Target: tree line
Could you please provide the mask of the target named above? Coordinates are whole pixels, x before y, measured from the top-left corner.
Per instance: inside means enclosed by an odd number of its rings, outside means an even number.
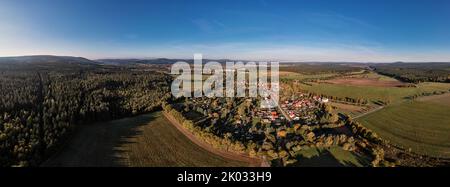
[[[392,64],[383,64],[373,65],[374,71],[380,74],[392,77],[404,82],[414,83],[427,82],[450,82],[450,63],[394,63]]]

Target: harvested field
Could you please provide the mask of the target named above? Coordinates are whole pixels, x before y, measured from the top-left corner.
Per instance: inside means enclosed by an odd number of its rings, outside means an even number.
[[[450,93],[445,93],[447,94],[438,95],[423,97],[419,98],[418,101],[428,101],[432,103],[444,105],[446,105],[450,106]]]
[[[80,126],[71,141],[56,155],[43,164],[43,166],[98,167],[103,166],[110,167],[114,166],[125,167],[133,166],[140,167],[182,167],[187,166],[192,167],[219,166],[248,166],[248,163],[225,158],[208,151],[194,143],[179,131],[163,116],[161,112],[154,113],[102,123],[93,124]]]
[[[321,82],[333,84],[344,85],[361,86],[365,86],[384,87],[399,87],[407,85],[408,84],[395,80],[381,80],[377,78],[358,78],[350,77],[347,77],[343,78],[339,78],[328,80],[321,81]]]

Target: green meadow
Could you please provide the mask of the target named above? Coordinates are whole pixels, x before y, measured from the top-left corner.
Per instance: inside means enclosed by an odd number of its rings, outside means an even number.
[[[435,83],[427,82],[423,83],[417,84],[417,87],[385,87],[363,86],[343,85],[323,83],[311,83],[311,86],[304,84],[298,84],[301,88],[310,92],[332,96],[344,98],[346,97],[367,99],[373,101],[379,101],[377,100],[393,102],[401,100],[406,97],[409,96],[422,93],[427,93],[437,91],[450,91],[450,84],[444,83]]]
[[[394,144],[417,153],[432,156],[450,158],[450,138],[449,134],[450,130],[450,106],[448,100],[450,100],[450,96],[443,98],[439,98],[443,104],[440,104],[434,100],[420,101],[406,101],[401,103],[390,105],[379,111],[369,114],[358,119],[357,120],[367,127],[373,130],[383,138]]]

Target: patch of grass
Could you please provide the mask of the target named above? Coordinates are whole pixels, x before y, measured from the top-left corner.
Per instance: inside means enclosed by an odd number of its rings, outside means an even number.
[[[336,108],[336,110],[338,113],[342,113],[347,114],[353,117],[361,114],[365,112],[370,109],[370,107],[364,106],[360,106],[348,104],[339,103],[331,102],[328,104]]]
[[[252,125],[254,125],[254,126],[258,124],[259,123],[261,123],[261,119],[259,117],[256,117],[252,118]]]
[[[390,141],[392,143],[407,149],[411,148],[412,151],[418,153],[432,156],[450,158],[450,113],[449,106],[445,104],[438,104],[432,101],[410,101],[388,106],[383,109],[358,119],[362,124],[378,133],[383,138]]]

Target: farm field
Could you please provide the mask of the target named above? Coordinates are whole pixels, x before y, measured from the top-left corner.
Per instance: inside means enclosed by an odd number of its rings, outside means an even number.
[[[379,74],[375,72],[370,72],[366,73],[357,75],[353,75],[352,77],[357,78],[364,78],[373,79],[377,79],[381,81],[398,81],[398,80],[391,77]]]
[[[333,84],[343,85],[362,86],[387,87],[397,87],[402,86],[407,84],[396,80],[381,80],[377,78],[359,77],[340,77],[342,78],[337,78],[329,80],[321,81],[321,82]]]
[[[312,74],[303,74],[294,72],[280,71],[279,73],[280,79],[293,80],[298,80],[311,79],[324,78],[331,77],[337,75],[336,73],[330,73]]]
[[[358,116],[358,121],[369,129],[373,130],[383,138],[389,141],[393,144],[416,153],[430,156],[439,157],[450,158],[450,138],[447,133],[450,132],[450,111],[448,110],[450,106],[450,94],[437,95],[431,96],[423,96],[413,101],[405,98],[406,97],[423,93],[432,93],[436,91],[448,92],[450,89],[450,84],[446,83],[427,82],[416,84],[416,87],[396,87],[407,83],[404,83],[389,77],[370,72],[368,73],[339,76],[332,79],[322,80],[322,82],[310,82],[307,84],[300,83],[296,85],[302,89],[314,93],[343,98],[345,97],[366,99],[373,102],[382,101],[389,103],[382,108],[372,103],[366,106],[359,106],[342,103],[331,102],[330,105],[336,107],[337,111],[343,113],[347,114],[353,117]],[[373,110],[375,106],[381,110]],[[321,75],[314,75],[318,77]]]
[[[282,71],[280,74],[280,80],[310,80],[328,78],[332,78],[325,80],[319,80],[319,82],[310,82],[307,84],[299,83],[297,86],[304,90],[318,94],[321,94],[343,98],[345,97],[366,99],[372,101],[378,101],[393,102],[401,100],[405,97],[422,93],[428,93],[436,91],[450,91],[450,84],[446,83],[426,82],[417,84],[416,87],[398,87],[406,84],[395,79],[372,72],[363,73],[361,72],[356,72],[346,73],[345,75],[339,76],[335,73],[321,73],[309,75],[293,72]]]
[[[364,113],[370,110],[372,108],[368,106],[360,106],[348,104],[338,103],[334,102],[330,102],[330,105],[337,108],[337,112],[342,113],[348,114],[349,115],[353,117]]]
[[[424,97],[415,101],[408,101],[388,106],[383,109],[360,118],[357,120],[367,127],[373,130],[383,138],[406,149],[411,148],[412,152],[439,157],[450,158],[450,137],[448,134],[450,131],[450,111],[448,110],[450,106],[450,94],[432,96]]]
[[[43,166],[107,166],[111,166],[159,167],[193,166],[191,167],[224,166],[248,166],[247,163],[226,159],[210,152],[198,146],[192,142],[167,121],[160,111],[154,113],[102,123],[80,126],[72,139],[62,151],[52,158],[43,164]]]
[[[440,104],[444,104],[450,106],[450,93],[446,93],[448,94],[437,95],[424,97],[419,98],[418,101],[427,101],[433,103]]]
[[[446,83],[435,83],[427,82],[423,83],[417,84],[417,87],[399,88],[401,87],[386,87],[364,86],[344,85],[321,83],[311,83],[311,85],[299,84],[299,86],[303,89],[314,93],[327,95],[345,98],[345,97],[356,98],[360,98],[367,99],[372,101],[376,101],[380,100],[393,102],[401,100],[405,97],[417,94],[426,92],[441,91],[448,91],[450,88],[450,84]]]

